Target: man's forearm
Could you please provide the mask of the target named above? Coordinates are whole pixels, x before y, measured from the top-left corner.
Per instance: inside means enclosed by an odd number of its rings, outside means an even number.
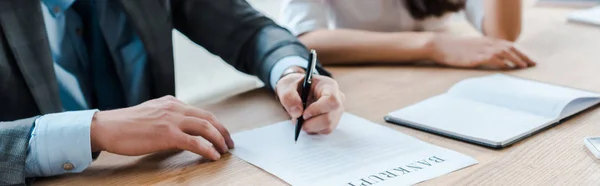
[[[271,86],[271,73],[275,66],[284,59],[293,56],[297,56],[306,59],[308,58],[308,52],[304,45],[297,40],[293,35],[283,28],[273,24],[265,27],[261,29],[255,34],[251,38],[244,46],[240,55],[239,63],[247,66],[251,69],[250,73],[259,77],[262,81]]]
[[[430,60],[431,52],[427,45],[434,37],[435,33],[429,32],[406,32],[386,33],[355,30],[341,29],[335,30],[319,30],[307,33],[300,36],[300,40],[309,48],[319,50],[319,59],[324,64],[355,64],[368,62],[391,63],[401,63],[412,62],[420,60]]]
[[[485,0],[485,15],[483,19],[483,33],[487,36],[493,37],[510,41],[515,41],[519,36],[521,31],[522,17],[522,4],[521,0]]]
[[[254,9],[244,0],[221,0],[217,1],[207,0],[171,0],[174,27],[180,31],[190,39],[196,43],[202,46],[210,52],[219,56],[238,70],[248,74],[255,75],[269,86],[270,72],[274,65],[280,60],[289,56],[293,56],[308,57],[308,52],[304,46],[287,30],[279,26],[273,21]]]

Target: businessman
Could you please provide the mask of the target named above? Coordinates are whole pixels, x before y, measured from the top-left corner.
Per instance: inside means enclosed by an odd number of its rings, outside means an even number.
[[[95,157],[102,151],[125,155],[140,155],[170,149],[188,150],[215,161],[235,145],[226,128],[208,111],[187,105],[175,98],[173,51],[171,32],[176,29],[198,44],[220,57],[240,71],[257,76],[276,92],[277,97],[292,118],[304,117],[307,121],[302,129],[310,134],[328,134],[335,128],[342,114],[344,97],[335,81],[320,66],[313,82],[313,103],[303,110],[298,90],[307,62],[308,50],[288,32],[255,10],[245,0],[1,0],[0,5],[0,185],[25,185],[30,178],[80,172],[87,168]]]

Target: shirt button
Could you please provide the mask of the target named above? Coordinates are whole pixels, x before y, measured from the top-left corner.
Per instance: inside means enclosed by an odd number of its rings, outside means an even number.
[[[54,6],[52,10],[53,10],[54,13],[59,13],[61,9],[60,7],[56,6]]]
[[[71,163],[68,162],[63,164],[63,169],[66,171],[70,171],[74,169],[74,165]]]

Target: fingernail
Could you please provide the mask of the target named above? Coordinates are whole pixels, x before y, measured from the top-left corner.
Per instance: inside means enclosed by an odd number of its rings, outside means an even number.
[[[313,115],[309,113],[305,113],[307,114],[304,114],[304,119],[306,120],[311,118],[312,116]]]
[[[505,61],[505,64],[510,68],[514,68],[517,66],[515,64],[509,61]]]
[[[300,113],[301,111],[300,107],[296,106],[292,107],[290,110],[291,115],[292,113],[292,117],[298,117],[298,115],[302,114]]]
[[[228,145],[229,149],[233,149],[235,145],[233,141],[230,141]]]
[[[221,156],[219,152],[215,151],[214,150],[214,154],[215,160],[220,159]]]

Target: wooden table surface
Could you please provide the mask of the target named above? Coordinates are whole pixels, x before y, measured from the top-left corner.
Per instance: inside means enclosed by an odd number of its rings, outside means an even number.
[[[493,150],[387,123],[382,119],[387,113],[444,92],[458,81],[466,78],[491,74],[498,71],[469,70],[434,67],[394,66],[364,66],[360,67],[335,67],[329,68],[339,82],[342,90],[347,95],[346,111],[401,132],[414,136],[422,140],[472,156],[478,160],[480,164],[421,183],[425,185],[600,185],[600,160],[594,158],[583,145],[583,138],[587,136],[600,136],[600,110],[596,108],[585,112],[555,127],[531,137],[503,150]],[[285,185],[286,183],[264,171],[232,155],[224,155],[220,161],[209,162],[190,152],[164,152],[145,156],[129,157],[107,153],[103,153],[87,170],[80,174],[41,179],[35,184],[46,185],[177,185]],[[530,69],[500,72],[512,75],[562,85],[600,92],[600,28],[566,22],[566,16],[572,9],[532,8],[526,12],[524,27],[518,46],[538,62],[538,66]],[[288,119],[284,111],[267,90],[261,89],[243,94],[215,104],[202,107],[215,113],[233,133],[267,125],[277,121]],[[471,32],[466,25],[450,28],[450,32]]]

